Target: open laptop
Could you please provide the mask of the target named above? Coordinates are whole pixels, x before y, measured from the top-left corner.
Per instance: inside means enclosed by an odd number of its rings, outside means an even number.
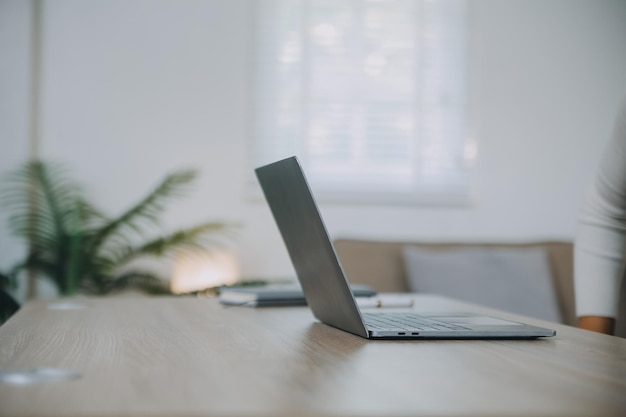
[[[295,156],[257,168],[255,172],[286,246],[308,304],[316,318],[328,325],[366,338],[401,339],[419,339],[518,338],[523,339],[554,336],[556,331],[496,318],[466,313],[446,312],[424,315],[407,312],[382,312],[362,313],[356,303],[299,162]]]

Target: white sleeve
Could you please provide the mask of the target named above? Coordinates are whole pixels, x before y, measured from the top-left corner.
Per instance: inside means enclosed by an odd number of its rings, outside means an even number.
[[[624,258],[626,243],[626,99],[621,106],[616,121],[612,137],[605,150],[593,182],[584,199],[580,214],[575,244],[575,262],[574,266],[577,316],[588,316],[617,317],[620,287],[624,271]]]

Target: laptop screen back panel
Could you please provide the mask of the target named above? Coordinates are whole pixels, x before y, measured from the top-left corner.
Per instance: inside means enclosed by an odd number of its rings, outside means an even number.
[[[295,156],[255,169],[256,174],[285,244],[308,303],[315,317],[325,323],[363,337],[368,337],[368,333],[364,325],[350,289],[308,184]]]

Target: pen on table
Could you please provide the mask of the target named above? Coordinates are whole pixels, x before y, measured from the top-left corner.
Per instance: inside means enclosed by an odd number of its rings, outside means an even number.
[[[373,297],[356,297],[357,303],[361,308],[407,308],[413,306],[413,299],[407,298],[395,298]]]

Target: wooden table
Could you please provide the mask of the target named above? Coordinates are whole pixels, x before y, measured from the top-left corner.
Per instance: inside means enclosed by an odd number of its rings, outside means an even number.
[[[527,341],[369,341],[316,322],[306,307],[252,309],[244,307],[223,307],[213,298],[161,298],[78,299],[85,309],[49,309],[50,300],[28,303],[0,329],[0,370],[48,367],[79,371],[81,378],[67,381],[17,385],[0,382],[0,415],[6,416],[375,416],[626,416],[626,340],[524,318],[528,322],[557,329],[556,338]],[[435,296],[414,296],[421,311],[448,309],[494,312]],[[500,314],[513,320],[519,316]]]

